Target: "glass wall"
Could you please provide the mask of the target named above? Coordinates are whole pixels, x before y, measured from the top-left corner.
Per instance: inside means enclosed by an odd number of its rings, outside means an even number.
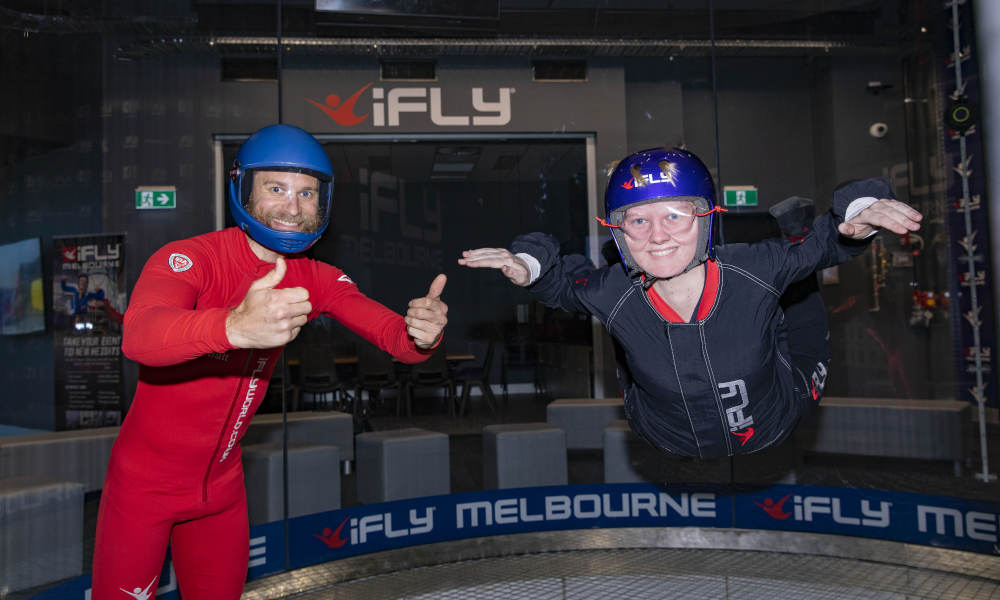
[[[0,597],[84,597],[99,548],[99,509],[113,493],[148,506],[138,488],[194,498],[165,520],[194,525],[231,494],[238,513],[227,528],[250,537],[247,580],[378,551],[501,534],[614,527],[697,527],[812,532],[913,543],[987,554],[995,552],[997,512],[998,417],[991,353],[995,331],[982,143],[975,115],[984,60],[977,55],[969,5],[954,14],[927,0],[805,3],[751,2],[596,3],[499,1],[496,13],[382,15],[291,0],[275,4],[207,0],[178,5],[136,2],[17,2],[1,10],[3,129],[0,135],[0,250],[38,244],[38,257],[12,254],[0,285],[4,398],[0,405]],[[303,257],[338,267],[311,276],[290,268],[286,285],[309,287],[311,307],[326,307],[280,351],[232,344],[224,319],[270,269],[234,225],[227,198],[236,153],[251,132],[280,121],[314,134],[335,173],[330,225]],[[644,185],[610,178],[623,158],[642,149],[684,149],[702,160],[713,182],[714,221],[713,260],[680,279],[629,277],[606,219],[605,194]],[[336,309],[345,285],[403,315],[443,272],[448,327],[428,362],[373,349],[367,312]],[[922,213],[919,230],[846,241],[832,231],[852,200],[891,195]],[[111,585],[136,597],[177,594],[183,583],[183,533],[168,525],[153,554],[173,544],[162,569]],[[539,280],[520,288],[497,270],[460,266],[463,250],[511,248],[535,257]],[[46,315],[42,332],[12,324],[27,308]],[[796,232],[771,215],[792,206],[802,215]],[[161,247],[220,229],[216,237]],[[130,322],[137,296],[147,313]],[[402,326],[380,339],[390,349]]]

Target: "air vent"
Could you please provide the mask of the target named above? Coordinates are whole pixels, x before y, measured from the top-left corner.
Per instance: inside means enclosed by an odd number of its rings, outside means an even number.
[[[380,61],[381,75],[381,80],[386,81],[399,80],[408,81],[431,81],[436,80],[436,63],[432,60],[419,60],[397,61]]]
[[[438,146],[436,150],[432,166],[431,180],[464,179],[474,170],[482,151],[482,147],[474,146]]]
[[[532,61],[534,81],[586,81],[587,76],[586,65],[586,61],[582,60],[536,60]]]
[[[229,57],[221,59],[221,81],[277,81],[277,65],[274,56],[265,57]]]

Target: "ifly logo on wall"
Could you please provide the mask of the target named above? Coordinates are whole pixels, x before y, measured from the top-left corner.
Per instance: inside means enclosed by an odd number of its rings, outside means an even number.
[[[626,527],[700,527],[797,531],[873,538],[990,554],[1000,554],[1000,503],[898,492],[814,486],[778,485],[769,487],[702,485],[666,486],[640,483],[553,486],[456,494],[358,506],[294,518],[289,521],[290,569],[363,554],[441,541],[540,531]],[[284,523],[279,521],[250,528],[249,580],[284,570]],[[90,575],[86,575],[31,597],[40,600],[72,599],[90,600]],[[161,572],[154,600],[176,600],[177,581],[168,561]]]
[[[382,87],[370,82],[344,97],[337,93],[329,93],[322,102],[309,97],[304,99],[323,113],[336,124],[345,127],[352,127],[368,121],[372,127],[387,128],[399,127],[403,124],[410,126],[433,125],[439,127],[494,127],[507,125],[511,121],[513,88],[509,87],[492,88],[473,87],[463,92],[449,91],[446,99],[440,87]]]
[[[877,538],[1000,555],[1000,504],[908,493],[813,486],[774,486],[763,489],[748,489],[734,495],[737,527],[746,528],[804,531]]]
[[[291,523],[292,561],[297,567],[333,559],[419,544],[486,536],[537,531],[602,527],[684,526],[726,527],[731,522],[729,504],[717,491],[700,488],[696,491],[672,487],[668,490],[645,484],[621,484],[617,485],[540,487],[447,495],[361,506],[297,518]]]
[[[346,518],[332,531],[328,528],[323,529],[322,535],[312,534],[329,548],[341,548],[348,544],[352,545],[365,544],[369,541],[417,536],[434,531],[434,514],[436,507],[430,506],[419,510],[411,509],[402,513],[384,512],[369,514],[360,517]],[[345,536],[344,526],[350,524]]]
[[[115,243],[107,243],[105,244],[93,244],[63,247],[61,252],[62,262],[66,263],[87,262],[94,262],[117,261],[121,256],[120,248],[121,244]]]

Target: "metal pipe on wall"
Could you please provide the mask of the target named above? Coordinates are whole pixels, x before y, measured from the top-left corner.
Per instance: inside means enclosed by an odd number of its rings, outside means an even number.
[[[973,248],[970,244],[966,249],[967,253],[966,263],[968,268],[969,291],[971,306],[973,342],[972,350],[975,357],[975,371],[976,379],[975,395],[978,405],[978,421],[980,444],[981,464],[982,470],[975,475],[985,483],[996,479],[996,475],[989,472],[985,406],[986,400],[984,381],[984,372],[979,315],[979,302],[977,291],[975,258]],[[965,88],[966,84],[962,68],[962,53],[961,24],[959,6],[961,0],[951,0],[945,4],[950,8],[953,45],[953,65],[955,81],[956,100]],[[970,240],[974,233],[972,224],[970,187],[966,135],[965,131],[959,131],[959,164],[962,168],[958,170],[962,184],[962,200],[964,208],[965,234]]]
[[[991,210],[989,201],[1000,200],[1000,3],[989,0],[973,2],[976,37],[977,54],[980,67],[979,82],[982,100],[980,108],[980,129],[985,149],[984,157],[987,197],[987,206],[989,222],[989,238],[991,242],[991,271],[995,273],[1000,266],[1000,210]],[[1000,306],[1000,285],[993,284],[994,306]]]

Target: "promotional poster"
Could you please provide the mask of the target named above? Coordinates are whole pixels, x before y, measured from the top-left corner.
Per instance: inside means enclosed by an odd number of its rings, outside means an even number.
[[[124,404],[124,390],[121,349],[122,323],[126,305],[126,284],[124,280],[124,234],[99,234],[93,235],[54,238],[52,324],[54,335],[54,364],[56,427],[61,430],[118,425],[121,421]]]

